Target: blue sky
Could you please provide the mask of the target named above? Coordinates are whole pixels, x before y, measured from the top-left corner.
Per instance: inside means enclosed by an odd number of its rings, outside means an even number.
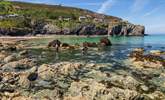
[[[16,0],[19,1],[23,1],[37,3],[55,4],[61,4],[66,6],[70,6],[82,8],[91,10],[97,12],[115,16],[117,16],[125,20],[127,20],[133,23],[137,24],[141,24],[145,26],[146,28],[146,33],[154,34],[155,33],[164,33],[165,35],[165,0]]]

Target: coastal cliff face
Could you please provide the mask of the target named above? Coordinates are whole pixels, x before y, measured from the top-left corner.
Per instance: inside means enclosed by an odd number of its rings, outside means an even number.
[[[145,27],[140,25],[136,25],[128,23],[126,25],[122,26],[123,25],[118,25],[110,28],[109,27],[108,32],[109,35],[113,35],[124,36],[122,35],[127,36],[141,36],[145,35]]]
[[[90,11],[82,9],[77,8],[67,7],[61,5],[57,5],[51,6],[53,5],[34,4],[28,3],[18,2],[0,1],[0,36],[15,36],[36,35],[38,34],[43,35],[48,34],[69,35],[108,35],[129,36],[143,36],[145,32],[145,27],[140,25],[135,25],[123,20],[122,19],[117,17],[100,14]]]

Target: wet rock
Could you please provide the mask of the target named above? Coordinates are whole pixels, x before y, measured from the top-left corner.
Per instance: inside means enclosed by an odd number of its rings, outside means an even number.
[[[5,63],[10,63],[8,62],[16,61],[17,60],[16,55],[17,54],[12,54],[14,55],[7,56],[4,60]]]
[[[129,56],[131,59],[132,64],[136,66],[136,67],[140,66],[138,67],[149,68],[160,68],[164,66],[165,66],[165,63],[164,58],[161,57],[161,56],[150,54],[144,54],[144,51],[142,50],[135,50],[131,52]]]
[[[49,41],[48,47],[56,47],[56,46],[60,47],[61,43],[59,40],[54,40],[50,42]]]
[[[100,39],[100,44],[104,46],[111,46],[112,45],[110,40],[106,37]]]
[[[38,73],[32,73],[27,77],[29,81],[35,81],[38,77]]]
[[[62,43],[61,47],[65,47],[64,48],[71,46],[67,43]]]
[[[165,56],[165,52],[158,50],[151,50],[150,53],[154,55],[163,55],[164,54]]]
[[[88,42],[84,42],[83,45],[83,47],[97,47],[97,45],[94,41],[93,43]]]

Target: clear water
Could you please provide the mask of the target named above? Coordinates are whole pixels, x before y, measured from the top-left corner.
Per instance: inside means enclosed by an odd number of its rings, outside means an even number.
[[[148,35],[150,36],[140,37],[109,37],[113,45],[111,47],[101,48],[101,50],[98,50],[98,48],[90,48],[87,53],[88,54],[83,55],[81,52],[81,49],[77,50],[67,50],[57,53],[53,50],[32,49],[33,55],[37,55],[41,62],[42,63],[53,63],[63,61],[81,61],[99,63],[107,63],[120,64],[122,61],[123,60],[127,58],[130,51],[134,48],[143,48],[147,50],[160,50],[165,51],[165,35]],[[55,39],[59,39],[62,43],[63,42],[71,44],[77,44],[75,43],[81,44],[86,41],[89,42],[99,42],[99,39],[102,37],[87,37],[69,36],[53,36],[50,38],[35,39],[27,42],[26,44],[30,45],[31,46],[41,46],[46,45],[51,41]],[[151,46],[153,47],[148,47]]]
[[[87,63],[91,62],[97,64],[104,64],[108,67],[106,67],[99,69],[103,72],[107,72],[126,75],[124,74],[126,74],[130,75],[136,79],[142,82],[141,78],[145,75],[151,76],[156,75],[165,72],[165,69],[154,70],[150,72],[150,71],[146,73],[145,71],[141,70],[136,70],[129,65],[129,64],[123,62],[128,58],[128,54],[135,48],[143,48],[147,51],[152,50],[160,50],[165,51],[165,35],[149,35],[151,36],[139,37],[109,37],[113,45],[109,47],[101,48],[101,50],[98,50],[98,48],[89,48],[88,52],[84,56],[81,52],[81,49],[73,50],[67,50],[61,51],[58,53],[55,52],[55,50],[47,50],[39,48],[37,49],[29,49],[31,52],[29,56],[33,57],[38,59],[39,64],[43,64],[48,63],[46,64],[51,64],[57,63],[62,61],[81,62],[87,62]],[[70,37],[64,36],[52,36],[51,38],[47,39],[36,39],[26,42],[27,45],[32,46],[45,46],[51,41],[55,39],[59,39],[61,42],[65,42],[70,44],[74,44],[76,43],[81,44],[86,41],[91,42],[99,42],[100,37],[92,37],[88,38],[86,37],[82,37],[68,36]],[[146,79],[145,83],[143,79],[143,81],[146,85],[151,84],[155,86],[164,93],[165,93],[165,88],[162,84],[164,83],[165,77],[159,77],[155,76],[151,79]],[[108,65],[106,64],[110,64],[110,66]]]

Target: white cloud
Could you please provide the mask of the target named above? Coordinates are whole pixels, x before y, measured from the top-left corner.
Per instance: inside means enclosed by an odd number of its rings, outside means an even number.
[[[149,2],[149,0],[134,0],[134,2],[131,8],[132,13],[136,13],[142,10],[143,10],[143,9]]]
[[[101,7],[99,8],[97,12],[100,13],[104,13],[115,4],[116,0],[106,0],[106,1],[102,3]]]
[[[71,3],[74,5],[82,5],[85,6],[83,5],[92,6],[99,6],[103,4],[100,2],[96,2],[98,3]]]
[[[155,8],[150,11],[146,13],[145,13],[143,17],[145,17],[149,16],[153,14],[160,9],[159,8],[158,6],[157,8]]]

